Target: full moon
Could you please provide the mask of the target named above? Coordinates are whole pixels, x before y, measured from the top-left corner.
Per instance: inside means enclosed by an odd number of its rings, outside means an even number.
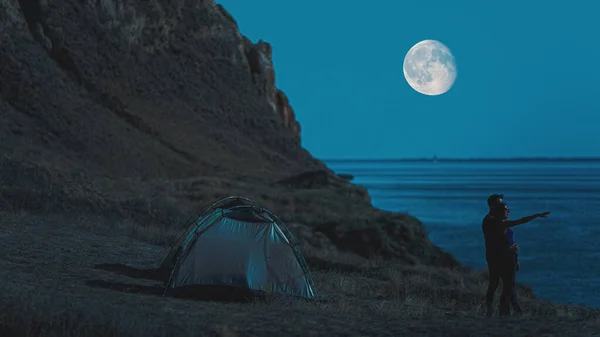
[[[411,48],[406,55],[404,60],[403,67],[404,76],[409,85],[415,90],[420,93],[431,96],[440,95],[450,90],[456,80],[457,70],[455,59],[448,47],[436,40],[425,40],[418,43]]]

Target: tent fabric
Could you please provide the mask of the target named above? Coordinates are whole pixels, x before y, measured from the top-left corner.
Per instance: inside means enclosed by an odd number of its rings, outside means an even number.
[[[315,298],[315,292],[313,283],[303,258],[290,232],[281,221],[269,211],[261,208],[249,200],[241,197],[230,197],[216,203],[190,226],[164,261],[162,266],[169,267],[170,271],[165,290],[196,285],[210,285],[240,287],[259,292],[277,293],[307,298]],[[229,202],[222,209],[218,204],[233,198],[249,202],[243,205]]]

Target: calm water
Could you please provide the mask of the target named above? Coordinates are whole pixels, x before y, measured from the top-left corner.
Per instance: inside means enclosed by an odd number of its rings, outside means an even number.
[[[432,241],[454,255],[465,265],[478,268],[486,268],[481,222],[488,209],[486,202],[488,195],[502,192],[511,210],[511,219],[545,211],[553,212],[548,219],[537,219],[527,224],[515,228],[517,241],[521,248],[520,257],[521,269],[517,274],[517,281],[531,285],[538,296],[556,301],[600,307],[600,160],[594,161],[538,161],[472,162],[344,161],[326,161],[328,166],[338,173],[349,173],[355,176],[354,183],[364,186],[369,190],[374,206],[386,210],[410,213],[420,219],[428,229]]]

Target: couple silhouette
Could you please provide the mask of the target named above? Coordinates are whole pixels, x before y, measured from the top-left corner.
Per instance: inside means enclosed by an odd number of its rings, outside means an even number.
[[[489,212],[484,218],[482,222],[482,230],[485,238],[486,258],[489,274],[489,282],[486,297],[486,302],[487,316],[491,317],[493,313],[494,294],[501,281],[503,285],[499,303],[499,312],[500,316],[507,316],[511,314],[511,304],[516,314],[521,314],[522,310],[519,304],[515,284],[516,271],[520,269],[518,258],[519,245],[514,241],[515,237],[513,227],[527,223],[537,218],[547,218],[550,212],[539,213],[521,218],[517,220],[509,220],[510,210],[504,199],[504,195],[500,194],[493,194],[488,199]]]

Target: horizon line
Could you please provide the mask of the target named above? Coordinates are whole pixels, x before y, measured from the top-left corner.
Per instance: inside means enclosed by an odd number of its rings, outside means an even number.
[[[545,157],[543,156],[521,157],[437,157],[434,156],[430,157],[397,158],[332,158],[328,159],[318,158],[320,160],[326,162],[398,162],[439,161],[486,161],[600,161],[600,156],[596,157],[590,156],[556,157],[549,156]]]

